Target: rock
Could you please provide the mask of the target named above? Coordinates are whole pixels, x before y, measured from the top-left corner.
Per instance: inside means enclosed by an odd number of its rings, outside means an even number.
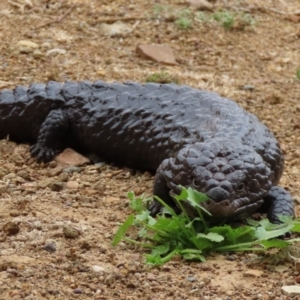
[[[76,288],[73,290],[74,294],[82,294],[83,292],[80,288]]]
[[[2,184],[1,182],[0,187],[0,194],[5,193],[7,190],[7,185],[6,184]]]
[[[192,5],[195,9],[205,11],[203,10],[209,11],[213,11],[213,5],[209,2],[205,0],[188,0],[186,1],[191,7]]]
[[[105,269],[102,267],[97,265],[93,265],[92,268],[93,271],[97,273],[103,272]]]
[[[277,265],[279,266],[275,266],[274,269],[276,272],[282,273],[288,271],[290,268],[288,266],[282,265]]]
[[[64,165],[77,166],[81,166],[90,163],[89,159],[73,150],[74,149],[66,148],[64,151],[57,156],[56,156],[55,160],[59,163],[63,164]]]
[[[8,222],[7,222],[3,225],[2,229],[6,235],[16,235],[20,230],[19,225],[17,223],[10,221]]]
[[[30,53],[34,51],[34,49],[37,49],[39,47],[38,44],[35,43],[31,41],[27,40],[22,40],[18,42],[17,43],[16,45],[20,53]]]
[[[80,167],[72,166],[69,167],[64,169],[63,171],[66,173],[73,173],[75,172],[80,173],[82,170]]]
[[[300,295],[300,285],[292,285],[290,286],[282,286],[281,288],[283,292],[287,295],[291,296],[295,296]]]
[[[69,181],[66,183],[66,187],[70,189],[78,189],[79,187],[79,183],[76,181]]]
[[[247,270],[246,273],[245,271],[243,275],[246,277],[260,277],[264,272],[260,270],[250,269],[251,270]]]
[[[43,248],[48,252],[53,253],[57,250],[57,246],[55,242],[53,241],[49,242],[47,242]]]
[[[118,21],[112,24],[108,24],[104,23],[100,24],[100,28],[99,29],[101,34],[104,35],[114,37],[119,36],[123,36],[128,34],[132,32],[132,28],[120,21]]]
[[[174,56],[172,49],[168,46],[162,45],[153,45],[141,44],[136,47],[136,53],[145,58],[146,58],[162,63],[170,65],[176,65],[177,63]]]
[[[49,177],[53,177],[58,175],[62,173],[63,169],[61,166],[58,166],[58,167],[48,170],[47,174]]]
[[[156,276],[152,273],[148,273],[147,276],[147,280],[151,281],[155,281],[156,280]]]
[[[78,230],[72,227],[66,225],[66,226],[63,227],[63,233],[65,237],[66,238],[73,239],[77,238],[80,234]]]
[[[56,48],[49,50],[46,52],[46,56],[56,56],[62,54],[60,55],[64,55],[68,52],[64,49]]]
[[[58,192],[62,190],[63,188],[64,187],[62,182],[56,181],[50,184],[50,186],[51,190],[54,191]]]

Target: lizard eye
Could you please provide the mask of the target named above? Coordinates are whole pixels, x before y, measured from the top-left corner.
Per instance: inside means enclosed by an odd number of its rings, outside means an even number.
[[[201,186],[200,185],[197,179],[194,178],[192,182],[193,183],[193,187],[197,188]]]
[[[240,183],[237,188],[238,191],[243,191],[245,187],[244,183]]]

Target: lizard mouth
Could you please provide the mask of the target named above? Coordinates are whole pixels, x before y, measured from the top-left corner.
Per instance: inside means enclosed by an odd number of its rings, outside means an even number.
[[[247,198],[241,198],[233,201],[231,201],[228,199],[224,200],[220,202],[215,202],[214,200],[210,199],[201,203],[202,206],[209,212],[210,212],[213,217],[222,218],[228,218],[237,216],[250,215],[256,211],[262,204],[264,200],[260,200],[253,203],[250,203],[249,199]]]

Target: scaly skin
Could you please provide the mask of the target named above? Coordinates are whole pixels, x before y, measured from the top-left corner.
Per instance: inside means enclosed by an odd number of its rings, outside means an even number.
[[[100,81],[92,83],[83,81],[78,83],[68,82],[62,84],[55,82],[44,84],[33,84],[29,88],[18,87],[12,91],[8,90],[0,92],[0,139],[9,135],[10,140],[32,143],[31,153],[39,161],[49,161],[67,146],[72,147],[83,153],[88,154],[120,164],[156,172],[153,193],[174,206],[171,194],[180,192],[178,186],[192,187],[208,195],[210,199],[205,205],[214,217],[244,217],[256,211],[260,208],[267,212],[271,222],[278,222],[277,214],[294,215],[294,211],[292,199],[288,192],[277,186],[283,170],[284,159],[278,143],[269,129],[265,126],[253,115],[245,111],[234,102],[209,92],[201,91],[186,86],[131,83],[114,83],[110,84]],[[151,206],[152,215],[157,214],[162,207],[155,201]],[[193,209],[185,205],[190,214],[194,214]]]

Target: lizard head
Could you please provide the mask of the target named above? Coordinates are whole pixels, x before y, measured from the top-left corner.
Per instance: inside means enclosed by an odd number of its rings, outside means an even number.
[[[202,204],[214,217],[226,218],[230,217],[248,215],[256,211],[263,202],[263,198],[271,187],[273,173],[259,154],[250,147],[231,141],[222,140],[218,141],[214,140],[209,140],[202,143],[198,143],[186,146],[178,152],[176,157],[169,161],[169,168],[173,171],[165,173],[173,176],[166,176],[167,185],[171,189],[171,193],[179,194],[178,186],[191,187],[196,190],[207,195],[209,199]],[[190,205],[185,204],[187,211],[193,216]]]

